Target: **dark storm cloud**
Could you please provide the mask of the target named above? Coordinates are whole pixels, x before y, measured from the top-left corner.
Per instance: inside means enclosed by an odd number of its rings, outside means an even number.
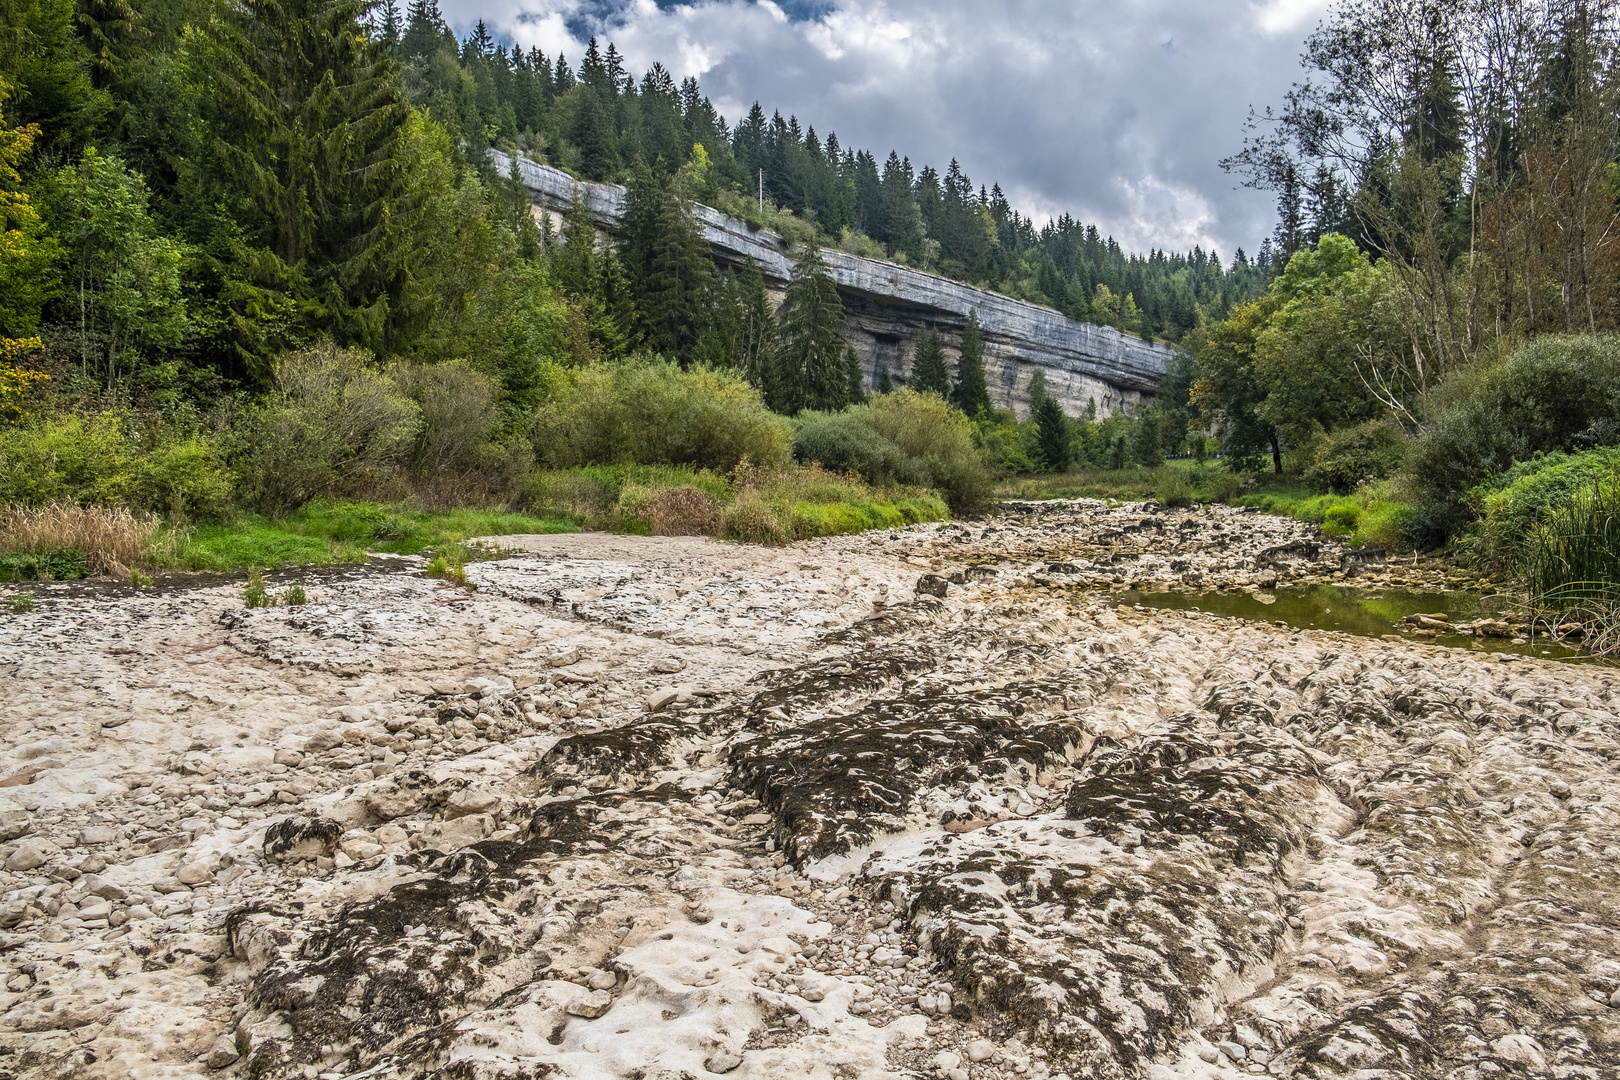
[[[1248,105],[1275,102],[1298,75],[1299,44],[1324,9],[1326,0],[1182,0],[1007,0],[971,3],[906,0],[870,3],[853,0],[442,0],[445,17],[460,29],[480,18],[524,46],[536,45],[552,56],[563,49],[575,65],[591,32],[615,42],[637,71],[659,60],[679,77],[692,74],[733,121],[755,100],[883,157],[891,150],[942,168],[954,156],[977,184],[998,181],[1016,206],[1039,221],[1066,211],[1111,233],[1127,248],[1213,246],[1228,257],[1239,244],[1252,250],[1273,224],[1271,196],[1239,189],[1215,162],[1238,147]]]

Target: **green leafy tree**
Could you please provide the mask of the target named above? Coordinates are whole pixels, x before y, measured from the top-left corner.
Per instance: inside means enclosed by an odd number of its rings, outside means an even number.
[[[0,337],[23,338],[35,332],[43,305],[57,293],[59,275],[54,270],[59,249],[54,237],[50,236],[27,192],[22,189],[21,168],[39,131],[35,125],[9,127],[0,113]],[[0,78],[0,109],[4,108],[9,86]]]
[[[967,323],[962,335],[960,356],[956,383],[953,390],[953,399],[958,408],[971,417],[989,413],[992,407],[987,385],[983,355],[983,337],[976,310],[970,310]]]
[[[1255,366],[1256,341],[1276,304],[1274,298],[1268,297],[1239,306],[1232,315],[1211,329],[1197,354],[1199,376],[1191,389],[1191,400],[1199,409],[1203,417],[1220,432],[1222,450],[1231,469],[1246,472],[1259,471],[1262,456],[1269,451],[1276,474],[1282,473],[1281,441],[1277,427],[1258,412],[1267,394]]]
[[[950,395],[950,384],[941,339],[931,328],[924,328],[918,335],[914,344],[912,362],[906,385],[917,393],[934,393],[948,400]]]
[[[104,372],[109,385],[138,368],[143,354],[149,358],[182,342],[189,327],[181,272],[187,249],[182,243],[161,234],[150,212],[148,191],[142,178],[128,170],[119,158],[101,155],[92,148],[78,165],[60,170],[50,178],[48,202],[49,217],[62,244],[77,329],[79,355],[83,369]]]
[[[1032,418],[1038,435],[1037,442],[1040,456],[1049,472],[1064,472],[1071,463],[1072,444],[1069,422],[1057,400],[1043,392],[1034,405]]]
[[[849,392],[843,332],[846,316],[835,285],[815,244],[806,244],[796,260],[779,316],[779,411],[792,415],[804,409],[835,410],[847,405]]]

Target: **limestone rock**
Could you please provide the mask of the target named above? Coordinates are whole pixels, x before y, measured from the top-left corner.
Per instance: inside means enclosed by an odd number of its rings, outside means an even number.
[[[33,816],[24,810],[11,809],[0,812],[0,842],[14,840],[26,834],[32,824]]]
[[[205,1064],[212,1069],[223,1069],[236,1063],[242,1057],[237,1048],[235,1035],[231,1033],[222,1033],[214,1042],[204,1058]]]
[[[567,1014],[587,1019],[596,1019],[606,1014],[613,1005],[613,996],[604,990],[594,990],[587,996],[575,999],[566,1008]]]
[[[20,842],[5,862],[5,869],[17,872],[23,872],[35,869],[44,865],[59,853],[59,849],[47,839],[30,837]]]
[[[456,792],[444,803],[444,815],[447,820],[459,818],[472,814],[489,814],[497,811],[503,800],[499,794],[486,790],[468,788]]]
[[[708,1072],[716,1074],[725,1074],[733,1071],[742,1065],[743,1059],[740,1055],[723,1050],[713,1054],[705,1060],[704,1067]]]

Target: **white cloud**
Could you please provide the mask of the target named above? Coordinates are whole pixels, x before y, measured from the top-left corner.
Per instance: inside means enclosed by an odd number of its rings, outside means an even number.
[[[1038,221],[1067,212],[1112,234],[1129,248],[1215,246],[1227,257],[1240,245],[1252,250],[1272,226],[1272,198],[1238,189],[1215,163],[1238,147],[1247,107],[1276,101],[1298,73],[1299,41],[1327,0],[1207,0],[1199,5],[1170,0],[1003,0],[970,5],[921,0],[693,0],[661,6],[653,0],[443,0],[447,18],[461,28],[482,17],[526,46],[535,44],[553,56],[562,48],[577,67],[585,35],[613,40],[637,71],[659,60],[677,76],[696,75],[715,104],[735,120],[755,101],[875,153],[881,160],[891,150],[942,169],[954,156],[977,184],[999,181],[1014,205]]]

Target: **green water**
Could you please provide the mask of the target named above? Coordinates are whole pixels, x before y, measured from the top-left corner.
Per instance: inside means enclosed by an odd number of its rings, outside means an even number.
[[[1471,592],[1421,593],[1395,589],[1359,589],[1325,585],[1307,589],[1282,588],[1260,592],[1152,593],[1129,591],[1118,594],[1120,603],[1160,609],[1202,611],[1221,616],[1284,624],[1293,628],[1344,632],[1369,637],[1398,635],[1405,639],[1489,653],[1504,653],[1560,659],[1589,659],[1579,652],[1544,637],[1531,638],[1519,646],[1510,642],[1514,639],[1446,634],[1433,638],[1405,635],[1394,626],[1410,614],[1445,614],[1454,625],[1485,617],[1516,619],[1512,597],[1499,594],[1485,597]]]

